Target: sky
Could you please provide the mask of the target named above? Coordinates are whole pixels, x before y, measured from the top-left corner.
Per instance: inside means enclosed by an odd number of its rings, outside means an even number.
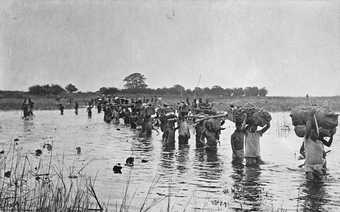
[[[0,13],[0,90],[26,90],[30,85],[54,83],[64,86],[69,83],[74,83],[81,91],[95,91],[104,86],[123,88],[123,77],[135,72],[143,73],[150,88],[170,87],[178,83],[187,88],[219,86],[227,88],[253,86],[266,87],[270,96],[303,96],[307,94],[314,96],[327,96],[340,95],[340,1],[332,0],[274,0],[95,0],[1,0]]]

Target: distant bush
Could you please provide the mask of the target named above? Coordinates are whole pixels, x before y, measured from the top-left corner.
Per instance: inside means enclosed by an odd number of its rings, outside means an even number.
[[[266,96],[268,92],[266,88],[264,87],[260,89],[259,90],[259,96]]]
[[[100,88],[98,92],[102,94],[139,94],[164,95],[194,95],[198,96],[205,95],[221,95],[226,97],[255,96],[266,96],[268,92],[266,88],[251,87],[241,88],[223,88],[220,86],[216,85],[210,88],[208,87],[203,88],[197,87],[193,89],[185,89],[182,85],[177,84],[169,88],[164,87],[162,88],[154,88],[156,89],[148,88],[134,88],[120,89],[113,87],[108,88],[104,87]]]
[[[211,87],[200,88],[202,87],[196,87],[193,89],[186,89],[181,85],[177,84],[169,88],[164,87],[162,88],[131,88],[119,89],[115,87],[102,87],[96,92],[104,95],[123,94],[138,94],[161,95],[177,95],[184,96],[193,95],[197,96],[208,95],[215,95],[229,97],[254,96],[265,96],[268,94],[268,90],[265,87],[261,88],[255,87],[237,88],[222,88],[221,86],[217,85]],[[58,95],[66,92],[66,90],[70,93],[75,93],[78,89],[74,85],[70,84],[65,87],[65,89],[58,85],[54,84],[47,84],[45,85],[36,85],[29,87],[29,93],[37,95]]]
[[[99,89],[99,93],[106,95],[113,94],[115,94],[119,92],[119,89],[114,87],[103,87]]]
[[[44,85],[35,85],[28,88],[30,94],[39,95],[58,95],[66,92],[66,90],[59,85],[55,84],[48,84]]]

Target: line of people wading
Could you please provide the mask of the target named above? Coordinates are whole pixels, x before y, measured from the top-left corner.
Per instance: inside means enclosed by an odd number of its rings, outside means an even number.
[[[163,104],[161,98],[153,97],[151,99],[143,98],[130,99],[119,97],[104,96],[90,101],[86,109],[89,118],[92,118],[92,108],[97,107],[97,113],[104,112],[104,121],[107,123],[119,124],[121,118],[125,125],[129,126],[133,129],[140,129],[140,136],[150,137],[153,131],[161,130],[163,146],[173,148],[175,147],[175,133],[178,129],[178,142],[179,146],[189,146],[188,142],[190,138],[190,124],[195,128],[195,134],[196,148],[204,148],[208,151],[213,151],[217,149],[221,132],[226,119],[232,120],[228,118],[230,111],[226,114],[219,114],[212,109],[212,104],[207,101],[203,102],[201,98],[195,99],[191,102],[187,99],[174,105]],[[263,163],[260,152],[260,139],[265,132],[270,128],[270,120],[259,130],[258,125],[247,123],[247,113],[243,113],[243,120],[234,121],[236,130],[231,134],[232,163],[238,165],[243,165],[244,160],[246,166],[256,166]],[[304,137],[300,152],[300,158],[305,159],[304,164],[307,180],[319,180],[326,170],[326,153],[324,149],[324,145],[330,147],[333,141],[334,130],[328,134],[329,140],[327,141],[324,136],[319,133],[319,128],[315,118],[315,111],[306,120],[304,132],[303,136],[298,137]],[[27,120],[33,117],[33,106],[34,104],[30,98],[26,98],[23,103],[22,107],[23,113],[23,119]],[[79,104],[75,101],[75,114],[78,115]],[[59,103],[59,109],[63,116],[64,106]]]

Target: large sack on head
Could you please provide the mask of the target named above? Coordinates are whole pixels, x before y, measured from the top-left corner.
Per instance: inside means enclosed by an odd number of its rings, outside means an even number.
[[[326,129],[330,129],[334,128],[338,126],[338,115],[331,111],[330,109],[326,108],[320,108],[316,111],[315,115],[319,126],[324,128]]]
[[[331,129],[326,129],[322,127],[319,127],[319,133],[321,137],[329,137],[335,134],[336,132],[336,127],[335,127]]]
[[[267,112],[260,109],[253,105],[249,103],[241,107],[233,108],[232,110],[228,111],[228,115],[227,118],[236,123],[238,122],[241,123],[243,122],[245,118],[245,114],[247,114],[246,124],[249,124],[263,127],[263,126],[267,124],[272,120],[271,115]]]
[[[335,134],[336,132],[336,128],[328,129],[324,129],[326,128],[319,127],[319,135],[322,137],[330,137],[330,136]],[[304,137],[306,133],[306,125],[298,125],[294,127],[295,134],[299,137]]]
[[[257,111],[259,112],[255,112],[251,118],[253,122],[254,125],[263,127],[264,126],[269,123],[270,123],[270,122],[272,118],[270,114],[268,112],[264,111]]]
[[[308,120],[314,120],[314,118],[313,114],[315,114],[315,117],[317,121],[318,126],[329,130],[334,128],[337,127],[338,123],[338,115],[333,112],[328,108],[324,107],[312,106],[304,106],[302,107],[298,107],[292,110],[291,114],[290,115],[292,119],[292,123],[294,126],[301,125],[305,125]]]
[[[301,107],[298,107],[292,110],[290,115],[292,120],[292,124],[295,126],[300,125],[305,125],[308,119],[309,121],[313,116],[313,114],[315,110],[316,109],[311,106],[305,106]]]
[[[296,125],[294,128],[295,134],[299,137],[304,137],[306,132],[306,126],[304,125]]]

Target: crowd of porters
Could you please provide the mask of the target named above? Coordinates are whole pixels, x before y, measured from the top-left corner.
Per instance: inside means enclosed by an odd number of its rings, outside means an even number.
[[[184,101],[172,105],[164,104],[161,99],[154,97],[150,99],[144,98],[131,99],[120,97],[102,96],[102,97],[91,100],[86,109],[89,118],[92,118],[92,109],[96,107],[98,113],[104,113],[104,122],[109,123],[118,124],[122,118],[125,125],[131,127],[131,129],[139,129],[140,136],[150,137],[153,130],[159,134],[159,128],[162,134],[162,141],[164,146],[174,148],[175,144],[175,133],[178,129],[178,146],[188,146],[188,142],[190,138],[190,124],[195,128],[195,134],[196,148],[204,148],[208,151],[213,151],[217,149],[221,132],[226,119],[235,122],[235,130],[231,136],[232,160],[233,163],[242,165],[244,161],[247,166],[259,165],[263,163],[260,153],[260,138],[270,127],[271,116],[268,112],[269,119],[262,125],[248,123],[247,113],[241,114],[243,118],[237,121],[229,116],[234,112],[229,110],[228,113],[219,113],[213,110],[212,104],[207,101],[203,102],[201,98],[195,99],[191,102],[187,99]],[[307,178],[311,180],[319,179],[325,173],[326,165],[326,154],[324,150],[324,146],[331,146],[335,132],[328,135],[329,141],[317,133],[313,119],[306,121],[304,141],[300,149],[301,157],[306,160],[304,164]],[[22,107],[25,119],[33,115],[33,102],[29,99],[25,99]],[[79,104],[75,101],[75,114],[78,115]],[[64,106],[59,103],[59,109],[62,116],[63,114]],[[237,109],[233,108],[231,110],[237,113]]]

